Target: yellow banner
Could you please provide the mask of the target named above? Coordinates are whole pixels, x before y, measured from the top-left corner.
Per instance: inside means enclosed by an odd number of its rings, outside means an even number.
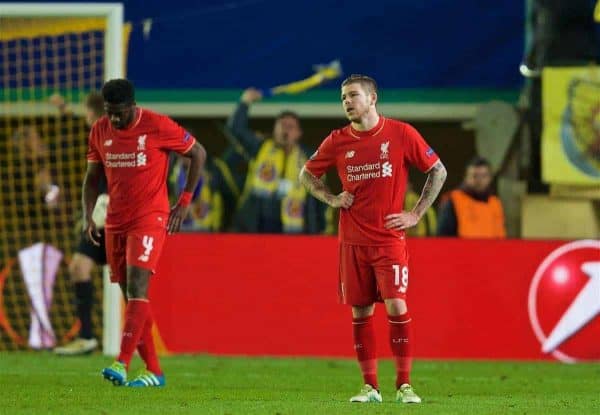
[[[544,68],[542,76],[543,125],[542,150],[542,177],[545,182],[555,184],[587,185],[600,184],[600,67],[570,67],[568,68]]]

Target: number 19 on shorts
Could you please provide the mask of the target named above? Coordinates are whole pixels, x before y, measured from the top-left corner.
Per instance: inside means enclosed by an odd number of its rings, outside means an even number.
[[[392,267],[394,271],[394,284],[398,287],[398,291],[404,294],[407,290],[408,282],[408,267],[406,266],[401,267],[397,264],[393,264]]]

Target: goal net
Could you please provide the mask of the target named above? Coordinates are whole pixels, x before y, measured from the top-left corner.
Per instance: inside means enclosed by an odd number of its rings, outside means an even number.
[[[130,28],[123,25],[123,10],[120,4],[89,5],[2,3],[0,9],[0,351],[29,348],[46,349],[65,342],[77,335],[79,324],[74,314],[73,289],[68,273],[68,265],[79,242],[81,225],[81,185],[86,166],[87,128],[83,103],[90,92],[99,91],[105,80],[123,76],[126,45]],[[94,275],[94,282],[96,295],[93,320],[97,338],[102,338],[102,285],[100,275]]]

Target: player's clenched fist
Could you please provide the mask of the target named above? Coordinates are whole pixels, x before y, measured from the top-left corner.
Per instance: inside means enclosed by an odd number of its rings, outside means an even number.
[[[354,196],[350,193],[346,191],[343,192],[333,197],[333,198],[329,203],[331,207],[349,209],[352,205],[354,200]]]
[[[243,93],[241,97],[241,101],[249,105],[262,99],[262,94],[258,89],[252,88],[247,88]]]
[[[413,212],[408,212],[404,211],[404,212],[393,214],[388,215],[385,217],[386,221],[384,225],[386,229],[399,230],[407,229],[414,226],[418,223],[419,219],[418,215]]]

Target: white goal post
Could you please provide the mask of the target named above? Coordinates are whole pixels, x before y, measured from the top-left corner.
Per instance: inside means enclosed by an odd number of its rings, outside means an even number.
[[[104,80],[122,78],[124,74],[123,31],[124,8],[122,3],[0,3],[0,18],[18,17],[23,18],[54,17],[96,17],[106,19],[106,24],[104,48]],[[122,297],[118,284],[111,284],[108,278],[108,271],[105,266],[103,277],[103,352],[108,355],[115,355],[119,352],[122,308]]]

